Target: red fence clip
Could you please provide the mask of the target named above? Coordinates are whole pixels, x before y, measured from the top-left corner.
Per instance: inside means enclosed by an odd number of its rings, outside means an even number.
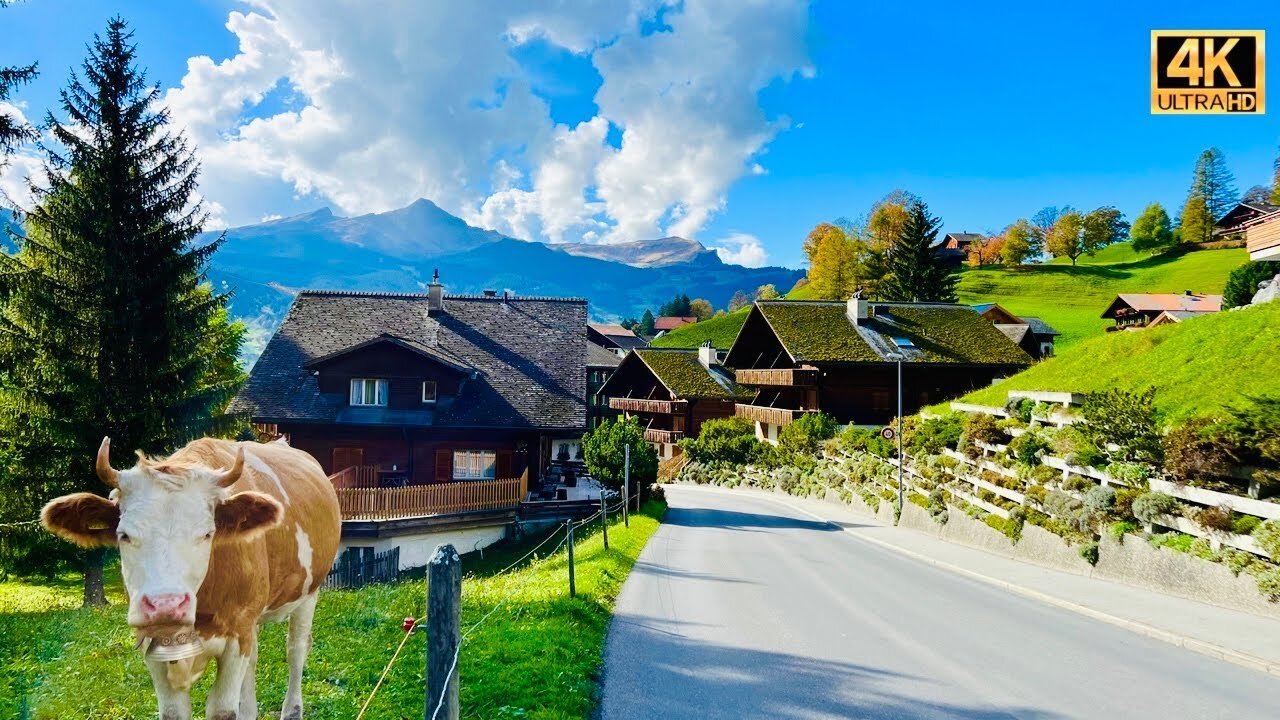
[[[412,617],[405,617],[402,624],[402,630],[407,633],[411,632],[415,627],[415,619]]]

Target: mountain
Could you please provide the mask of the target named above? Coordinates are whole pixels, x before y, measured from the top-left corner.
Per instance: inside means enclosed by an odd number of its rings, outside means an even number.
[[[587,297],[593,318],[608,319],[637,316],[681,293],[710,300],[716,307],[724,307],[736,290],[751,291],[767,282],[781,288],[790,287],[804,272],[780,267],[748,268],[723,263],[715,253],[695,241],[674,237],[609,245],[528,242],[476,228],[424,199],[392,212],[346,218],[337,216],[327,209],[227,230],[222,248],[213,256],[209,276],[218,286],[236,289],[232,310],[239,316],[267,315],[278,318],[296,291],[305,288],[350,289],[421,292],[437,268],[449,293],[478,293],[486,289],[507,290],[520,294]],[[220,233],[207,232],[200,239],[210,241]]]

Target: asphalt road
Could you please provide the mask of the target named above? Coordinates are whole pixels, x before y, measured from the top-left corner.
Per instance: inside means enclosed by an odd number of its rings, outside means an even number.
[[[664,523],[646,547],[620,595],[606,645],[601,719],[643,718],[943,718],[965,720],[1079,718],[1114,720],[1280,718],[1280,679],[1175,647],[933,567],[864,541],[767,498],[676,488],[668,490],[670,509]]]

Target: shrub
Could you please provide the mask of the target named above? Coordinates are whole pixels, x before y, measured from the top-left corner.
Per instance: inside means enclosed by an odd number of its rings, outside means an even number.
[[[1215,506],[1195,509],[1193,520],[1203,527],[1210,530],[1225,531],[1231,531],[1233,518],[1231,508],[1224,506]]]
[[[1045,501],[1048,489],[1042,485],[1032,485],[1027,487],[1024,493],[1027,498],[1033,500],[1038,504],[1043,505]]]
[[[838,441],[845,450],[852,452],[865,452],[885,458],[892,457],[896,454],[896,447],[894,443],[884,439],[879,433],[868,429],[860,428],[851,425],[842,432]]]
[[[929,511],[930,507],[930,500],[925,496],[915,492],[908,493],[908,499],[911,503]]]
[[[780,449],[789,453],[811,455],[817,451],[821,442],[834,436],[837,429],[837,423],[833,417],[824,413],[805,414],[783,427],[779,434],[778,443]]]
[[[1148,467],[1140,464],[1123,462],[1114,462],[1106,466],[1105,472],[1113,478],[1119,481],[1132,485],[1145,485],[1150,476],[1150,471]]]
[[[1270,262],[1254,261],[1238,266],[1229,273],[1223,292],[1223,309],[1248,305],[1258,290],[1259,284],[1277,275],[1280,270],[1280,265]]]
[[[1122,542],[1125,535],[1138,532],[1139,528],[1136,524],[1130,521],[1119,521],[1111,523],[1108,527],[1108,531],[1115,540]]]
[[[1064,489],[1083,493],[1097,486],[1095,482],[1089,478],[1077,475],[1071,475],[1061,484]]]
[[[1212,545],[1208,539],[1204,538],[1197,538],[1193,540],[1188,548],[1188,553],[1199,558],[1212,561],[1217,561],[1217,554],[1212,550]]]
[[[1040,455],[1049,450],[1050,446],[1049,441],[1039,433],[1032,431],[1028,431],[1010,441],[1009,446],[1009,452],[1018,462],[1027,467],[1034,467],[1040,465]]]
[[[1275,568],[1259,574],[1256,577],[1259,589],[1270,601],[1275,602],[1280,601],[1280,568]]]
[[[1090,542],[1080,547],[1078,551],[1081,557],[1092,566],[1096,566],[1099,559],[1099,546],[1097,542]]]
[[[1274,560],[1280,560],[1280,521],[1274,520],[1267,520],[1256,527],[1251,534],[1261,548]]]
[[[1091,530],[1094,523],[1094,514],[1084,506],[1080,500],[1059,491],[1049,491],[1044,504],[1045,511],[1065,527],[1074,532],[1083,533]]]
[[[1190,551],[1192,544],[1196,539],[1194,536],[1176,532],[1169,532],[1153,535],[1149,541],[1153,547],[1167,547],[1176,551],[1186,553]]]
[[[904,428],[904,444],[909,445],[913,454],[922,454],[934,455],[939,454],[943,449],[956,447],[962,434],[965,417],[963,413],[954,412],[943,416],[923,420],[913,434],[908,435]]]
[[[969,415],[965,418],[961,436],[969,441],[970,447],[974,441],[990,444],[1003,444],[1007,438],[1003,431],[998,427],[996,419],[992,416],[984,413],[975,413]]]
[[[753,423],[745,418],[738,417],[710,419],[701,426],[698,438],[681,440],[679,444],[690,460],[706,463],[721,463],[733,465],[743,465],[752,463],[759,453],[761,444],[756,438]]]
[[[1150,387],[1143,392],[1132,392],[1116,389],[1088,394],[1082,406],[1083,423],[1079,423],[1082,435],[1096,448],[1103,449],[1110,443],[1118,447],[1115,451],[1106,451],[1112,460],[1119,460],[1155,463],[1160,460],[1162,449],[1153,400],[1156,388]]]
[[[1061,429],[1052,437],[1051,444],[1054,452],[1070,464],[1082,466],[1098,466],[1105,465],[1107,460],[1104,454],[1089,440],[1085,436],[1079,426],[1073,425]]]
[[[1232,462],[1229,444],[1224,437],[1222,428],[1208,418],[1197,418],[1173,429],[1163,438],[1164,469],[1176,482],[1189,483],[1201,478],[1225,475],[1229,470]]]
[[[1101,514],[1109,512],[1114,507],[1116,495],[1115,491],[1109,487],[1101,486],[1094,486],[1084,493],[1083,505],[1092,512]]]
[[[1037,483],[1042,485],[1057,482],[1061,476],[1061,472],[1044,465],[1038,465],[1028,471],[1027,475],[1029,482]]]
[[[1250,515],[1238,515],[1232,520],[1230,532],[1241,535],[1251,535],[1262,522],[1258,517]]]
[[[1113,513],[1117,516],[1123,518],[1133,518],[1133,503],[1136,498],[1142,495],[1145,491],[1134,488],[1118,488],[1115,492],[1115,497],[1113,507]]]
[[[1134,499],[1132,503],[1132,512],[1137,519],[1145,523],[1152,523],[1158,516],[1172,514],[1176,514],[1179,506],[1178,501],[1170,495],[1158,492],[1146,492]]]
[[[1220,554],[1220,559],[1231,571],[1233,575],[1237,575],[1255,561],[1254,557],[1249,553],[1231,548],[1223,548]]]
[[[1034,401],[1028,398],[1023,398],[1015,402],[1011,402],[1006,406],[1018,420],[1025,424],[1030,423],[1036,404]]]
[[[1027,513],[1024,507],[1018,506],[1010,510],[1010,516],[1004,523],[1003,533],[1010,539],[1012,544],[1017,544],[1021,538],[1022,533],[1027,517]]]
[[[635,418],[626,419],[620,418],[616,420],[605,420],[601,425],[587,433],[582,440],[583,454],[586,466],[591,475],[607,487],[621,489],[624,478],[624,447],[630,444],[630,481],[635,488],[647,488],[657,480],[658,461],[656,452],[652,445],[645,441],[643,432]]]

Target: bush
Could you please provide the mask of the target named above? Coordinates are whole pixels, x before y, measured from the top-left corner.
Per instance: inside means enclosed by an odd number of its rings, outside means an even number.
[[[1083,505],[1092,512],[1101,514],[1109,512],[1115,505],[1116,492],[1109,487],[1101,486],[1094,486],[1084,493]]]
[[[850,452],[866,452],[881,457],[888,458],[896,455],[896,445],[880,436],[878,432],[850,425],[840,435],[838,441],[841,447]]]
[[[1134,463],[1116,462],[1106,466],[1105,472],[1116,480],[1132,485],[1145,485],[1150,476],[1151,472],[1147,466]]]
[[[1262,522],[1258,517],[1250,515],[1239,515],[1232,520],[1230,532],[1241,535],[1251,535]]]
[[[1032,485],[1027,487],[1024,493],[1027,498],[1033,500],[1038,504],[1043,505],[1046,499],[1048,489],[1042,485]]]
[[[1133,502],[1145,492],[1142,490],[1131,488],[1120,488],[1115,491],[1115,497],[1113,507],[1113,513],[1117,516],[1123,518],[1133,518]]]
[[[702,424],[698,437],[681,440],[679,444],[691,461],[706,463],[720,463],[732,465],[743,465],[752,463],[759,454],[761,444],[756,438],[753,423],[745,418],[739,417],[710,419]]]
[[[923,420],[913,434],[908,435],[904,428],[904,443],[909,445],[912,454],[937,455],[945,448],[953,448],[957,446],[963,430],[965,417],[963,413],[954,412],[943,416]]]
[[[1166,547],[1176,551],[1186,553],[1190,551],[1192,545],[1196,539],[1194,536],[1176,532],[1170,532],[1153,535],[1149,541],[1153,547]]]
[[[1036,404],[1034,401],[1028,398],[1023,398],[1014,402],[1012,401],[1005,406],[1013,415],[1024,424],[1029,424],[1031,420]]]
[[[1252,536],[1263,550],[1274,560],[1280,560],[1280,521],[1274,520],[1267,520],[1256,527],[1252,532]]]
[[[824,413],[805,414],[783,427],[779,434],[778,443],[779,449],[788,453],[811,455],[818,450],[821,442],[834,436],[837,429],[837,423],[833,417]]]
[[[1209,418],[1197,418],[1173,429],[1163,438],[1164,469],[1176,482],[1189,483],[1202,478],[1222,476],[1229,472],[1232,461],[1229,445],[1223,436],[1223,429]]]
[[[1135,523],[1128,521],[1118,521],[1111,523],[1108,527],[1108,531],[1115,540],[1122,542],[1125,535],[1135,533],[1140,529]]]
[[[1096,566],[1099,559],[1099,544],[1096,542],[1090,542],[1080,547],[1078,551],[1081,557],[1092,566]]]
[[[1009,453],[1019,462],[1028,468],[1040,465],[1040,455],[1050,450],[1050,442],[1039,433],[1030,430],[1010,441],[1009,446]]]
[[[1107,461],[1106,456],[1086,438],[1078,426],[1073,425],[1061,429],[1052,437],[1051,444],[1054,452],[1071,465],[1096,467],[1105,465]]]
[[[1075,532],[1084,532],[1092,527],[1092,515],[1080,500],[1059,491],[1049,491],[1044,502],[1044,510],[1057,521]]]
[[[1234,269],[1229,273],[1223,292],[1223,309],[1248,305],[1258,290],[1259,284],[1276,276],[1280,270],[1280,266],[1272,262],[1254,261],[1243,264]]]
[[[1228,507],[1222,506],[1200,508],[1195,511],[1192,519],[1206,529],[1220,531],[1230,531],[1233,523],[1232,510]]]
[[[1095,482],[1089,478],[1077,475],[1070,475],[1062,484],[1063,489],[1084,493],[1097,486]]]
[[[983,413],[974,413],[967,416],[964,421],[961,437],[968,441],[968,446],[973,447],[973,442],[981,442],[989,444],[1003,444],[1007,439],[1005,433],[999,428],[996,420],[993,416]]]
[[[1153,400],[1156,388],[1151,387],[1141,392],[1132,392],[1116,389],[1088,394],[1082,406],[1083,421],[1080,425],[1081,434],[1095,447],[1103,451],[1110,443],[1118,447],[1115,451],[1104,450],[1112,460],[1132,461],[1154,463],[1159,461],[1162,453],[1161,442]]]
[[[1280,568],[1275,568],[1259,574],[1256,578],[1259,589],[1270,601],[1275,602],[1280,601]]]
[[[623,483],[624,447],[630,444],[630,481],[633,488],[647,488],[657,480],[658,456],[652,445],[645,441],[643,432],[635,418],[614,420],[606,420],[599,426],[585,435],[582,440],[583,454],[586,466],[591,475],[607,487],[620,490]]]
[[[1220,554],[1220,559],[1231,571],[1233,575],[1237,575],[1254,562],[1254,556],[1249,553],[1231,548],[1223,548]]]
[[[1176,514],[1179,507],[1178,501],[1170,495],[1158,492],[1146,492],[1132,501],[1132,512],[1137,519],[1145,523],[1152,523],[1158,516]]]

